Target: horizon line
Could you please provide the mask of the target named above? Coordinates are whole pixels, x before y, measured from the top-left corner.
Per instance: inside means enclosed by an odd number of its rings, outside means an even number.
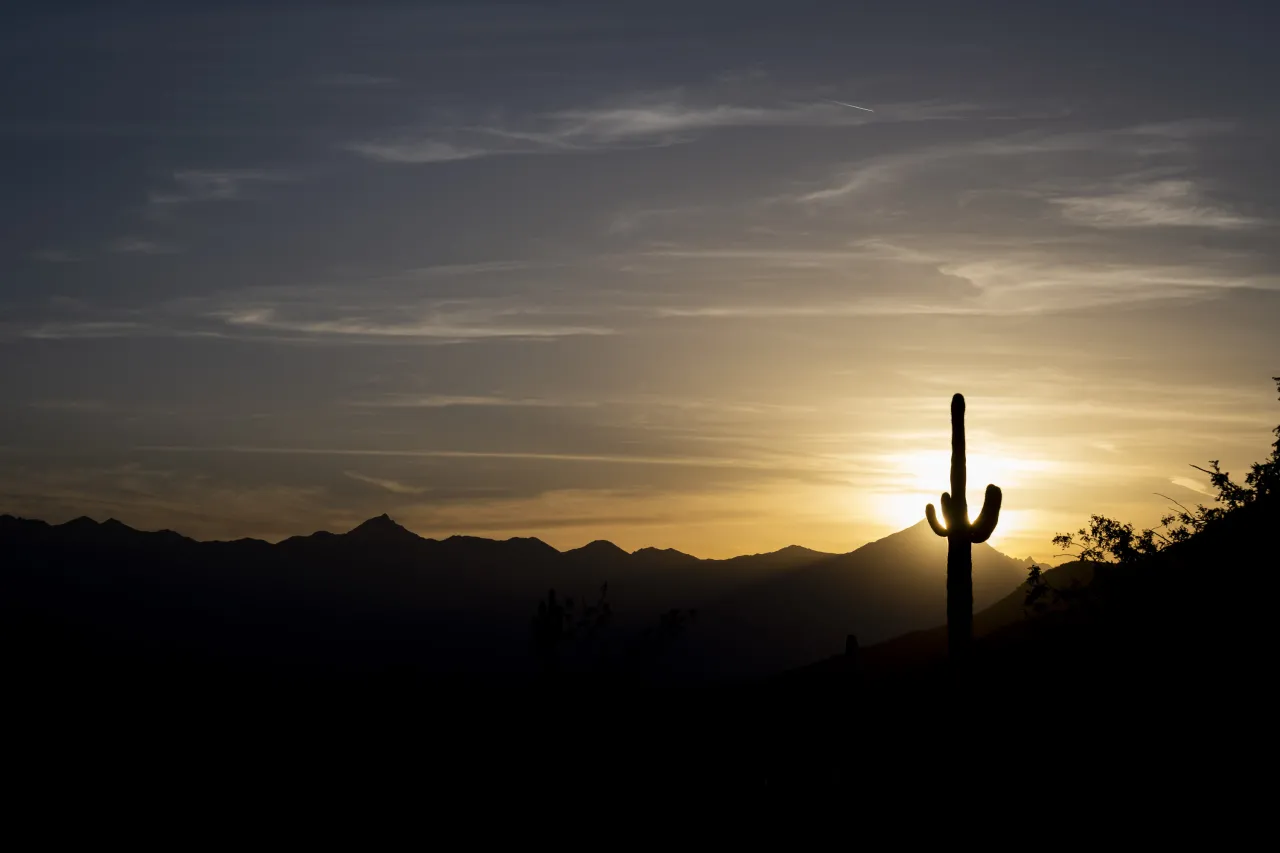
[[[723,562],[744,557],[766,556],[795,548],[826,557],[847,556],[867,546],[926,524],[924,517],[916,523],[876,539],[871,539],[847,551],[841,552],[824,551],[793,543],[772,550],[726,557],[701,557],[672,547],[645,546],[629,551],[608,539],[594,539],[575,548],[559,549],[537,536],[512,536],[502,539],[463,533],[456,533],[440,538],[422,535],[396,522],[386,512],[370,517],[341,534],[326,530],[315,530],[309,533],[286,536],[274,542],[247,535],[236,539],[197,539],[169,528],[157,530],[144,530],[134,527],[112,516],[101,522],[86,514],[79,515],[60,523],[3,512],[0,517],[43,524],[51,528],[64,526],[85,518],[98,527],[113,521],[135,532],[147,534],[172,533],[194,542],[203,543],[223,543],[250,540],[274,546],[290,539],[305,538],[321,533],[337,536],[347,535],[365,524],[385,517],[398,527],[424,541],[441,542],[457,538],[480,539],[493,542],[509,542],[515,540],[534,540],[563,555],[599,542],[607,543],[631,557],[644,550],[669,551],[704,562]],[[1018,561],[1031,560],[1041,563],[1033,557],[1020,557],[997,551],[1001,555]]]

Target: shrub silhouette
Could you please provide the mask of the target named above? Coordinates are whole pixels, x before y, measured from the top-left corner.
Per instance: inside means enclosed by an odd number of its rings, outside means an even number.
[[[546,600],[539,602],[537,612],[532,621],[531,630],[534,647],[538,655],[542,673],[546,676],[556,675],[559,668],[559,649],[566,635],[571,617],[564,605],[557,601],[556,594],[554,589],[548,591]]]
[[[1208,475],[1216,493],[1213,506],[1198,505],[1193,509],[1163,495],[1173,506],[1154,528],[1135,530],[1134,525],[1096,514],[1091,516],[1088,525],[1073,533],[1060,533],[1052,540],[1066,555],[1093,565],[1095,573],[1092,583],[1064,588],[1049,587],[1039,566],[1033,566],[1029,574],[1025,606],[1041,612],[1053,604],[1091,601],[1114,591],[1118,585],[1131,591],[1151,587],[1154,581],[1141,570],[1168,547],[1185,542],[1240,510],[1280,498],[1280,425],[1272,431],[1277,436],[1269,459],[1252,465],[1242,484],[1233,481],[1229,473],[1221,470],[1219,460],[1211,460],[1207,468],[1195,465],[1190,466]],[[1272,378],[1280,392],[1280,377]]]
[[[614,617],[612,606],[607,599],[608,587],[606,583],[601,586],[597,602],[589,605],[583,599],[581,609],[576,609],[573,598],[557,599],[555,591],[549,590],[545,599],[540,600],[536,614],[531,621],[531,638],[538,657],[540,678],[559,683],[575,681],[641,680],[660,671],[663,658],[697,620],[698,610],[675,608],[661,612],[656,625],[643,628],[632,636],[613,637]]]
[[[949,539],[946,582],[947,596],[948,651],[952,664],[959,667],[968,659],[972,643],[973,602],[972,579],[972,544],[985,542],[992,534],[997,524],[1002,500],[1001,490],[995,485],[987,485],[983,507],[976,521],[970,524],[965,493],[967,474],[964,419],[965,405],[963,395],[956,393],[951,401],[952,450],[950,477],[951,492],[941,494],[941,504],[944,524],[939,522],[933,503],[926,506],[926,519],[936,535]]]
[[[531,630],[534,647],[539,659],[541,673],[545,677],[554,677],[562,671],[562,654],[567,645],[573,644],[582,655],[596,651],[595,642],[612,622],[612,608],[607,599],[608,587],[606,583],[601,586],[597,603],[588,605],[584,600],[582,610],[575,615],[574,599],[565,597],[562,602],[557,600],[554,589],[548,591],[547,598],[539,603],[536,615],[532,619]]]

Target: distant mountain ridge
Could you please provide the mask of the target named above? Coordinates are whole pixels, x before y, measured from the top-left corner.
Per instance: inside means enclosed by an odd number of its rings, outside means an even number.
[[[250,537],[231,540],[196,540],[171,530],[149,531],[138,530],[110,517],[101,523],[86,515],[58,524],[0,513],[0,536],[11,535],[25,525],[36,525],[81,537],[104,537],[114,535],[117,541],[125,541],[123,537],[161,537],[172,543],[183,541],[195,544],[242,545],[253,543],[270,548],[292,549],[309,547],[322,542],[358,542],[372,546],[420,546],[427,548],[438,545],[453,551],[468,546],[499,551],[505,546],[526,556],[531,552],[553,553],[580,560],[636,560],[665,565],[686,564],[747,564],[758,561],[778,566],[794,565],[835,555],[791,544],[775,551],[724,558],[700,558],[673,548],[642,547],[630,553],[609,540],[595,540],[581,547],[561,551],[535,537],[512,537],[500,539],[457,534],[441,539],[421,536],[397,523],[385,512],[360,523],[344,534],[324,530],[291,536],[274,543]]]
[[[604,539],[562,552],[532,536],[498,540],[469,536],[422,538],[383,514],[342,533],[320,531],[271,543],[257,539],[199,542],[172,531],[140,532],[114,519],[99,523],[85,516],[59,525],[0,515],[0,618],[33,634],[53,632],[82,655],[116,650],[117,657],[157,654],[170,662],[220,660],[230,667],[284,666],[325,672],[333,666],[381,671],[388,667],[427,672],[517,673],[530,667],[528,622],[549,588],[569,600],[594,601],[606,583],[618,630],[638,630],[672,608],[697,608],[701,614],[688,658],[710,676],[756,674],[812,661],[841,649],[846,632],[871,640],[933,626],[944,599],[945,544],[919,525],[845,554],[827,554],[798,546],[722,560],[704,560],[673,549],[641,548],[631,553]],[[982,607],[1025,581],[1025,564],[983,546],[975,550],[975,604]]]
[[[277,545],[300,540],[345,536],[377,541],[416,541],[434,543],[455,541],[533,543],[555,550],[562,554],[609,553],[632,556],[639,554],[658,556],[668,559],[689,559],[704,562],[724,562],[770,556],[796,558],[834,556],[833,552],[823,552],[797,545],[789,545],[774,551],[743,555],[727,558],[700,558],[677,549],[648,546],[629,552],[609,540],[598,539],[577,548],[561,551],[535,537],[510,537],[506,539],[494,539],[463,534],[455,534],[443,539],[422,536],[399,524],[386,513],[367,519],[345,533],[335,533],[323,530],[290,536],[275,543],[252,537],[224,540],[197,540],[169,529],[147,531],[134,528],[112,517],[100,522],[86,515],[59,524],[7,514],[0,514],[0,526],[25,523],[42,525],[49,528],[66,531],[113,530],[143,535],[178,537],[192,542],[227,543],[258,542],[268,545]]]

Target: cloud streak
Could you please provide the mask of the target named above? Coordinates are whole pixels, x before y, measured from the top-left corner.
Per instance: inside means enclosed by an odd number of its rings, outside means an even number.
[[[347,143],[342,147],[365,158],[388,163],[413,164],[439,163],[493,156],[566,153],[642,147],[659,147],[691,142],[708,132],[727,129],[797,127],[852,127],[873,122],[908,122],[955,119],[983,112],[980,106],[964,103],[892,103],[873,112],[854,112],[834,101],[790,101],[768,106],[751,106],[718,102],[702,102],[679,94],[636,98],[610,105],[554,111],[529,118],[525,125],[481,124],[442,127],[416,134]]]
[[[386,163],[409,164],[421,164],[440,163],[466,160],[498,154],[537,153],[537,149],[517,149],[497,150],[478,147],[460,147],[449,143],[431,139],[398,139],[347,143],[344,147],[349,151],[369,159]]]
[[[428,492],[428,488],[411,486],[395,480],[373,477],[353,471],[343,471],[345,476],[356,481],[371,485],[392,493],[402,495],[419,495]]]
[[[233,327],[271,331],[301,333],[314,336],[332,338],[415,341],[445,343],[505,339],[552,339],[580,336],[599,336],[615,334],[615,330],[598,326],[578,326],[528,323],[510,324],[502,321],[509,311],[431,312],[414,322],[387,322],[361,317],[310,320],[282,318],[276,308],[253,308],[222,313],[221,320]]]
[[[1051,198],[1050,202],[1060,207],[1065,218],[1073,222],[1097,228],[1116,228],[1189,227],[1219,230],[1235,230],[1263,225],[1260,220],[1240,215],[1225,209],[1202,203],[1196,185],[1188,180],[1163,180],[1125,188],[1109,193]]]
[[[593,407],[598,404],[591,402],[575,402],[533,398],[519,398],[491,395],[398,395],[380,400],[354,402],[355,406],[379,408],[442,408],[487,407],[505,408],[512,407],[556,408],[582,408]]]
[[[108,245],[108,251],[117,254],[152,256],[176,254],[182,252],[182,247],[173,244],[142,238],[131,237],[119,239]]]
[[[1218,121],[1188,120],[1184,121],[1137,125],[1124,128],[1080,131],[1033,131],[999,138],[925,146],[909,151],[874,156],[848,168],[828,187],[779,199],[806,204],[836,202],[885,185],[899,183],[924,170],[946,163],[969,160],[991,160],[1091,152],[1099,152],[1116,156],[1145,157],[1190,152],[1195,140],[1230,131],[1234,125]]]
[[[31,253],[31,257],[36,260],[48,263],[61,264],[77,262],[78,258],[74,254],[66,250],[56,249],[45,249],[35,251]]]
[[[759,460],[721,457],[654,456],[646,455],[557,453],[553,452],[421,450],[396,450],[357,448],[264,447],[239,445],[208,446],[161,445],[145,445],[133,449],[148,452],[205,454],[214,453],[355,457],[448,459],[498,459],[558,463],[566,462],[713,468],[736,468],[743,467],[768,470],[778,470],[776,465]]]
[[[203,202],[221,202],[239,200],[249,196],[251,186],[292,180],[283,172],[255,169],[227,170],[181,170],[173,173],[172,179],[173,187],[167,190],[151,192],[147,198],[152,206],[167,207]]]

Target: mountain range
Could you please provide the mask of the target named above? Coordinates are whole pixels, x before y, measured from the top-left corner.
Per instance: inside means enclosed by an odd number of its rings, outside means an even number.
[[[172,531],[142,532],[113,519],[99,523],[85,516],[60,525],[0,515],[0,604],[13,666],[39,671],[111,671],[282,674],[425,674],[498,682],[533,672],[529,623],[549,588],[579,605],[597,601],[606,583],[615,633],[636,636],[675,608],[697,616],[668,669],[699,680],[760,676],[820,659],[842,649],[849,633],[865,645],[939,624],[945,619],[945,544],[922,523],[843,555],[792,546],[775,552],[708,561],[670,549],[643,548],[630,553],[603,539],[563,553],[535,538],[420,537],[382,514],[345,533],[318,532],[273,543],[257,540],[197,542]],[[974,548],[975,610],[993,603],[1024,582],[1028,564],[983,545]]]

